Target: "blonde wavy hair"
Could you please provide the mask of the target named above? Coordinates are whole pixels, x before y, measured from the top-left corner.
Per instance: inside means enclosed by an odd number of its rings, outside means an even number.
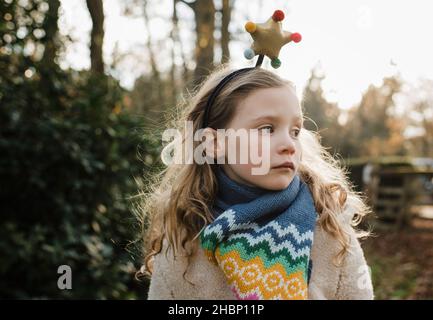
[[[172,247],[175,255],[178,249],[187,255],[188,266],[195,251],[199,234],[204,227],[213,221],[214,217],[210,209],[215,199],[218,187],[215,172],[215,164],[194,164],[170,165],[152,179],[150,189],[144,194],[140,212],[143,227],[144,253],[144,263],[137,276],[152,276],[154,257],[162,251],[164,241],[168,242],[166,253]],[[341,244],[341,249],[335,257],[334,264],[339,265],[350,246],[350,238],[340,215],[348,206],[355,212],[350,224],[355,227],[370,210],[360,193],[356,192],[347,177],[347,172],[340,164],[320,143],[320,134],[303,128],[299,137],[302,146],[303,154],[298,172],[302,180],[308,185],[314,200],[321,227]],[[252,92],[258,89],[288,86],[294,86],[291,82],[283,79],[276,74],[261,68],[257,68],[231,80],[218,95],[209,113],[209,126],[215,128],[223,128],[231,119],[239,102]],[[181,141],[175,146],[182,149],[188,136],[183,127],[184,121],[193,121],[193,132],[199,129],[203,119],[205,104],[210,94],[220,81],[233,70],[226,66],[222,66],[210,75],[198,90],[180,105],[180,111],[170,126],[183,132]],[[367,236],[366,232],[357,231],[358,237]],[[195,147],[201,142],[193,142]]]

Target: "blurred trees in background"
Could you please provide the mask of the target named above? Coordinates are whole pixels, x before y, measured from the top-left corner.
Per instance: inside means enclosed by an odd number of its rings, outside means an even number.
[[[305,88],[304,88],[302,105],[304,110],[304,115],[307,119],[305,122],[305,126],[308,130],[319,131],[322,137],[322,143],[327,146],[332,146],[337,151],[341,151],[339,148],[342,142],[341,141],[342,137],[341,134],[342,126],[339,122],[339,119],[341,111],[335,103],[330,103],[325,99],[321,83],[324,78],[324,75],[319,74],[317,69],[313,69],[307,84]]]
[[[192,90],[214,69],[217,49],[221,54],[221,63],[227,62],[230,57],[229,43],[231,39],[229,29],[232,9],[235,2],[226,0],[218,2],[211,0],[190,1],[184,0],[172,0],[172,13],[170,37],[164,40],[163,46],[156,44],[150,31],[150,22],[156,17],[147,13],[151,7],[159,4],[157,0],[129,0],[126,5],[128,7],[127,12],[131,12],[140,7],[146,28],[149,33],[146,37],[146,45],[147,55],[150,67],[148,73],[144,74],[137,79],[131,93],[133,108],[137,112],[146,114],[146,125],[153,128],[157,128],[166,115],[176,105],[185,89]],[[195,45],[193,52],[187,53],[186,44],[181,41],[180,36],[178,10],[182,6],[191,12],[194,19],[194,41]],[[161,72],[162,64],[158,64],[157,53],[161,50],[171,50],[168,72]],[[175,60],[180,58],[180,63]]]
[[[194,73],[194,80],[195,84],[199,84],[207,74],[208,75],[213,68],[214,58],[214,42],[215,20],[215,6],[213,0],[196,0],[192,2],[181,1],[186,4],[193,10],[195,21],[195,32],[196,36],[195,51],[195,57],[196,65]]]
[[[413,94],[413,101],[409,101],[410,112],[408,112],[407,122],[409,127],[419,132],[418,134],[408,139],[408,149],[411,154],[421,154],[427,157],[433,157],[433,80],[429,79],[424,79],[417,88],[410,87],[409,89]]]
[[[322,136],[322,142],[334,154],[339,154],[342,158],[361,157],[376,157],[393,155],[402,156],[427,157],[432,156],[432,146],[431,142],[433,118],[431,103],[425,100],[413,105],[407,102],[404,113],[398,112],[396,102],[398,96],[403,95],[402,88],[403,82],[397,76],[384,78],[382,84],[378,87],[370,85],[364,93],[360,103],[347,110],[343,110],[334,103],[327,102],[321,84],[325,76],[316,74],[317,72],[314,68],[303,94],[303,104],[305,115],[313,120],[305,122],[308,129],[319,131]],[[410,124],[417,129],[418,134],[414,136],[407,136]],[[410,120],[410,115],[415,114],[417,120]],[[410,93],[417,95],[417,91],[415,90]]]
[[[403,133],[404,127],[404,119],[395,115],[395,104],[393,99],[400,90],[401,85],[398,79],[394,78],[385,78],[381,86],[377,87],[371,85],[364,94],[361,101],[357,107],[350,110],[348,115],[347,126],[344,131],[344,145],[346,154],[352,156],[374,156],[376,157],[386,155],[404,155],[405,151],[403,143],[404,139]]]
[[[0,202],[2,219],[0,226],[0,296],[11,298],[126,298],[145,297],[146,289],[134,280],[134,273],[141,263],[139,259],[140,241],[127,246],[137,235],[138,223],[133,213],[134,202],[128,198],[138,192],[135,178],[161,170],[162,166],[159,160],[160,138],[155,132],[147,134],[154,129],[163,129],[162,122],[179,100],[185,88],[192,89],[220,62],[227,62],[230,57],[229,43],[236,37],[230,36],[229,27],[236,2],[227,0],[173,0],[169,37],[161,44],[152,38],[151,22],[154,16],[149,10],[159,2],[154,0],[125,0],[125,12],[138,12],[144,20],[147,33],[144,59],[149,62],[148,68],[136,81],[133,89],[129,91],[121,87],[116,79],[109,75],[110,66],[104,63],[102,51],[104,40],[104,13],[102,0],[86,0],[92,27],[89,47],[91,66],[87,71],[61,69],[58,63],[71,40],[58,32],[60,0],[5,0],[0,3]],[[433,156],[432,83],[427,81],[412,90],[404,112],[397,112],[396,97],[403,92],[404,83],[397,77],[385,78],[381,85],[368,87],[359,104],[345,111],[326,99],[322,85],[325,76],[314,69],[304,91],[304,114],[315,122],[306,122],[307,128],[320,131],[324,143],[332,153],[347,157],[392,155]],[[179,31],[182,20],[178,13],[181,6],[193,15],[195,24],[193,52],[188,52]],[[73,291],[57,290],[57,266],[68,263],[73,269]],[[165,69],[157,58],[161,50],[169,52],[170,61],[164,61]],[[410,129],[418,134],[407,137],[404,133]]]
[[[128,197],[137,194],[137,185],[133,179],[142,175],[144,170],[158,170],[144,165],[138,155],[152,165],[159,157],[159,142],[141,135],[141,119],[130,114],[126,91],[119,86],[118,81],[102,73],[100,47],[92,57],[92,69],[88,71],[61,70],[57,64],[61,43],[57,27],[59,1],[28,0],[24,6],[13,0],[1,2],[0,39],[0,182],[1,232],[0,251],[0,297],[5,298],[123,298],[145,297],[145,292],[134,279],[136,268],[140,266],[139,249],[129,242],[135,241],[139,225],[132,211],[133,204]],[[73,290],[58,290],[57,285],[57,267],[67,263],[72,269]],[[100,31],[91,34],[100,37]],[[98,46],[100,40],[91,40]]]

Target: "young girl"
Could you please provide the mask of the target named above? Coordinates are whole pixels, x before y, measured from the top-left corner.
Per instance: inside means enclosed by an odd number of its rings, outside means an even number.
[[[148,224],[145,235],[146,255],[142,271],[151,278],[148,299],[373,299],[373,291],[369,272],[358,238],[362,235],[353,228],[369,210],[358,193],[354,191],[338,162],[320,145],[319,136],[303,127],[303,114],[292,83],[265,69],[255,68],[236,73],[224,66],[209,76],[181,115],[179,127],[183,127],[184,121],[193,121],[193,134],[204,127],[206,134],[214,137],[211,148],[206,149],[206,157],[215,160],[213,164],[208,161],[204,163],[170,164],[156,180],[152,190],[145,199],[143,212]],[[259,139],[250,138],[248,147],[258,146],[260,153],[264,152],[261,138],[268,138],[269,170],[264,174],[252,174],[252,168],[257,167],[257,163],[229,163],[228,152],[243,153],[245,146],[227,145],[217,139],[217,129],[256,129]],[[191,136],[185,131],[176,148],[183,150]],[[194,147],[201,143],[195,140]]]

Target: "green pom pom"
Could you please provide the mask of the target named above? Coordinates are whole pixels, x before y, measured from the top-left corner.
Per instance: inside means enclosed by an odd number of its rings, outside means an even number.
[[[273,60],[272,58],[271,65],[272,67],[276,69],[280,67],[281,66],[281,62],[278,58],[274,58]]]

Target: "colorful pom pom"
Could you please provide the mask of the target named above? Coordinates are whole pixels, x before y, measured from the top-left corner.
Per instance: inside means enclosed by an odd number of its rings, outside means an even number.
[[[292,33],[290,37],[292,38],[290,39],[296,43],[300,42],[302,39],[302,37],[300,33]]]
[[[253,59],[255,56],[255,52],[250,48],[246,48],[248,49],[245,49],[244,53],[244,57],[249,60]]]
[[[273,15],[272,18],[274,21],[278,22],[284,20],[284,18],[285,16],[283,11],[281,10],[276,10]]]
[[[271,66],[276,69],[280,67],[281,66],[281,62],[280,59],[276,58],[275,58],[271,60]]]
[[[257,27],[255,23],[250,21],[245,24],[245,28],[248,33],[253,33],[255,32]]]

